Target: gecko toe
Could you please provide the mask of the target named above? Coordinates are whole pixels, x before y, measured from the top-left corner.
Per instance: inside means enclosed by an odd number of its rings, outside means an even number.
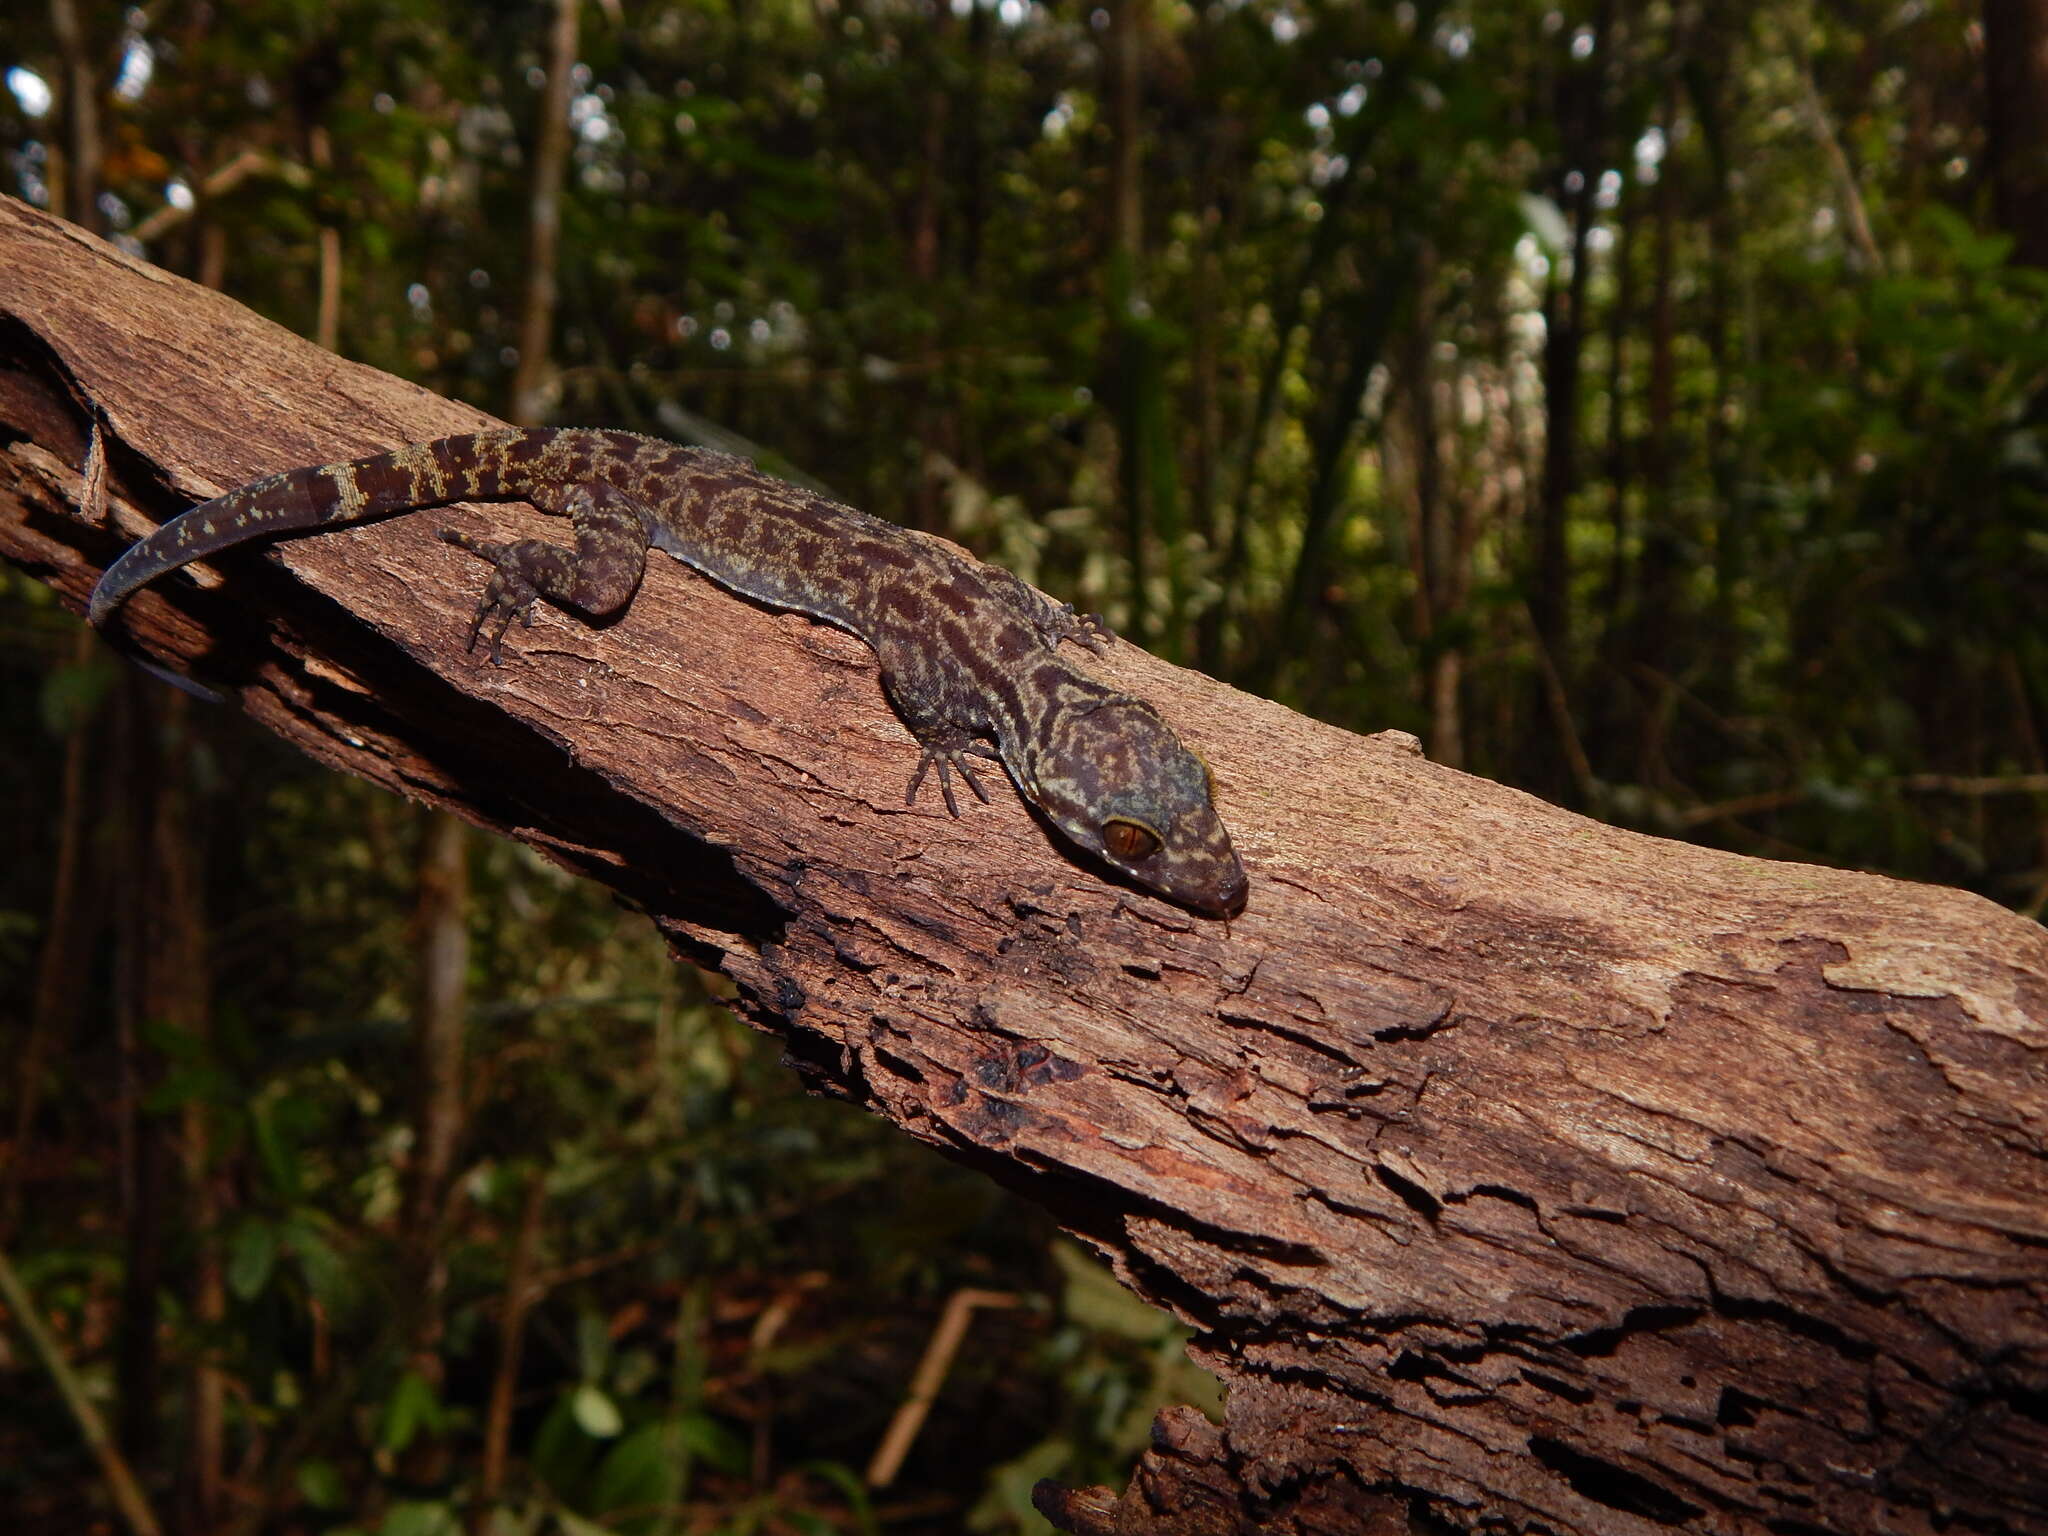
[[[952,757],[952,766],[956,768],[965,782],[979,800],[985,804],[991,803],[989,796],[977,777],[968,765],[962,753],[954,753]]]
[[[1070,641],[1095,654],[1104,654],[1108,648],[1108,642],[1115,638],[1114,632],[1099,614],[1078,612],[1071,603],[1061,604],[1061,621],[1057,633],[1057,639]]]
[[[983,745],[969,741],[957,746],[951,744],[925,745],[908,787],[905,800],[906,805],[915,805],[918,792],[928,773],[934,770],[943,800],[950,815],[956,818],[960,815],[959,803],[952,786],[952,774],[957,771],[980,802],[990,803],[990,796],[964,759],[969,754],[999,760],[999,754]]]
[[[440,530],[441,539],[484,560],[494,568],[480,599],[469,632],[466,649],[473,654],[480,639],[486,639],[488,660],[494,665],[503,665],[502,649],[504,637],[515,621],[525,628],[534,627],[540,592],[518,567],[513,546],[480,542],[455,529]]]

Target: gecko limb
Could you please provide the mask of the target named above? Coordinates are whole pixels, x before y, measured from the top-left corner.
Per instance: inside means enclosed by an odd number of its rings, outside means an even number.
[[[456,529],[443,529],[440,537],[494,567],[467,638],[470,651],[488,631],[490,661],[502,664],[502,639],[514,621],[531,628],[539,599],[595,620],[622,610],[641,581],[652,527],[651,515],[637,500],[605,482],[593,482],[559,490],[536,490],[533,503],[542,510],[570,517],[577,538],[574,549],[534,538],[504,543],[479,541]]]
[[[981,574],[992,592],[1025,620],[1048,649],[1069,640],[1099,655],[1114,634],[1098,614],[1080,614],[1072,603],[1051,600],[1011,572],[999,567],[983,567]]]

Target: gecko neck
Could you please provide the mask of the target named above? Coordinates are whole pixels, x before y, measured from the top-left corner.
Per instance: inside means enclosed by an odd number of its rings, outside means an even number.
[[[1031,793],[1072,719],[1122,695],[1079,670],[1056,653],[1046,653],[1014,676],[1013,687],[992,692],[987,700],[1004,763],[1018,783]]]

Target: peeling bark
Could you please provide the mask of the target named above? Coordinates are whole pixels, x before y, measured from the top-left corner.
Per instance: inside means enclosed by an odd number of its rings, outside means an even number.
[[[130,642],[225,686],[240,706],[316,757],[530,843],[644,906],[681,953],[734,977],[745,1017],[780,1036],[811,1086],[864,1105],[1042,1202],[1101,1251],[1131,1287],[1195,1325],[1197,1358],[1231,1387],[1224,1426],[1168,1413],[1127,1491],[1045,1489],[1044,1507],[1069,1531],[1375,1531],[1417,1514],[1450,1527],[1594,1533],[2048,1531],[2048,939],[2039,927],[1964,893],[1726,854],[1615,830],[1421,759],[1409,738],[1349,736],[1119,645],[1099,670],[1162,708],[1205,752],[1254,883],[1250,911],[1230,925],[1198,919],[1069,861],[1010,794],[958,821],[901,803],[915,748],[885,705],[869,652],[838,632],[741,603],[671,562],[656,562],[631,613],[602,631],[547,613],[502,670],[462,654],[477,572],[436,527],[541,531],[538,515],[510,507],[398,520],[220,560],[221,587],[171,580],[129,605]],[[0,552],[81,608],[100,567],[148,523],[258,473],[478,426],[480,415],[349,363],[16,203],[0,203]],[[89,401],[111,434],[115,531],[72,514]]]

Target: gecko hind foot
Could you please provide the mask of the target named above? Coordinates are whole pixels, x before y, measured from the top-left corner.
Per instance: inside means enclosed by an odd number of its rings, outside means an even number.
[[[519,566],[519,553],[515,546],[478,541],[455,529],[442,529],[441,539],[474,555],[491,565],[494,571],[479,602],[465,648],[472,653],[489,623],[487,659],[494,665],[502,665],[502,642],[515,619],[528,629],[533,626],[540,593]]]
[[[948,811],[955,819],[961,814],[951,784],[951,773],[956,770],[978,799],[985,804],[990,803],[990,797],[964,759],[969,755],[999,761],[999,755],[985,744],[969,741],[947,741],[924,744],[918,765],[909,784],[905,804],[914,805],[920,787],[928,771],[936,765],[938,783]]]

